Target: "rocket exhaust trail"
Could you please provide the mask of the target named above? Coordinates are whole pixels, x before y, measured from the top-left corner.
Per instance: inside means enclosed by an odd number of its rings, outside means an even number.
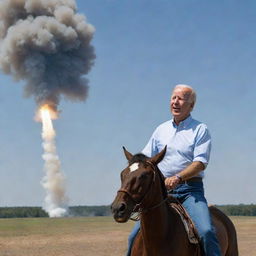
[[[40,108],[40,112],[42,121],[42,132],[43,146],[44,152],[42,156],[45,162],[44,166],[45,172],[45,176],[41,182],[46,191],[45,205],[44,208],[48,213],[50,217],[61,217],[67,215],[68,200],[66,196],[65,187],[65,178],[61,171],[61,166],[59,158],[56,149],[55,142],[55,138],[56,134],[52,123],[51,110],[45,106]]]

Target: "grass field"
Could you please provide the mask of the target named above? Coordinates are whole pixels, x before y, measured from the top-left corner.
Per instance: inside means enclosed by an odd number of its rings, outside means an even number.
[[[120,256],[125,254],[127,237],[133,225],[133,221],[125,224],[121,224],[115,223],[111,217],[86,217],[84,218],[60,218],[56,219],[42,218],[10,219],[0,219],[0,256],[111,256]],[[231,217],[237,229],[239,244],[240,256],[256,256],[256,217]]]

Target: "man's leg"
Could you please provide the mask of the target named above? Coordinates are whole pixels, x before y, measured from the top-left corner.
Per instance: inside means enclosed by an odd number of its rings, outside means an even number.
[[[203,194],[204,193],[200,193],[196,192],[198,193],[191,193],[182,203],[185,208],[189,214],[195,225],[198,231],[202,244],[203,249],[205,254],[205,256],[221,256],[220,246],[219,245],[214,228],[212,224],[211,218],[208,207],[207,202]]]
[[[128,238],[128,248],[126,256],[130,256],[132,248],[132,247],[134,240],[140,229],[140,221],[137,221],[135,224],[135,225]]]

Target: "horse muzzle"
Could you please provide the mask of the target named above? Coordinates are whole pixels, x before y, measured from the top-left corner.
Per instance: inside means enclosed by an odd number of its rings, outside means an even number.
[[[111,206],[111,210],[113,215],[113,217],[117,222],[122,223],[127,222],[129,219],[131,214],[134,207],[133,203],[131,203],[124,201],[121,197],[117,195],[116,199],[113,202]]]

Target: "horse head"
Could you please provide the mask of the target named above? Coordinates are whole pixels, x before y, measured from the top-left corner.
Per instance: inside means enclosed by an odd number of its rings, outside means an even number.
[[[151,200],[152,187],[155,181],[157,171],[161,174],[158,168],[157,169],[157,164],[163,159],[166,152],[166,146],[162,151],[153,157],[149,158],[142,154],[133,155],[124,148],[124,153],[127,159],[129,164],[121,173],[121,187],[118,191],[116,197],[111,206],[111,208],[114,218],[118,222],[127,222],[131,215],[136,209],[145,207],[149,202],[147,201]]]

